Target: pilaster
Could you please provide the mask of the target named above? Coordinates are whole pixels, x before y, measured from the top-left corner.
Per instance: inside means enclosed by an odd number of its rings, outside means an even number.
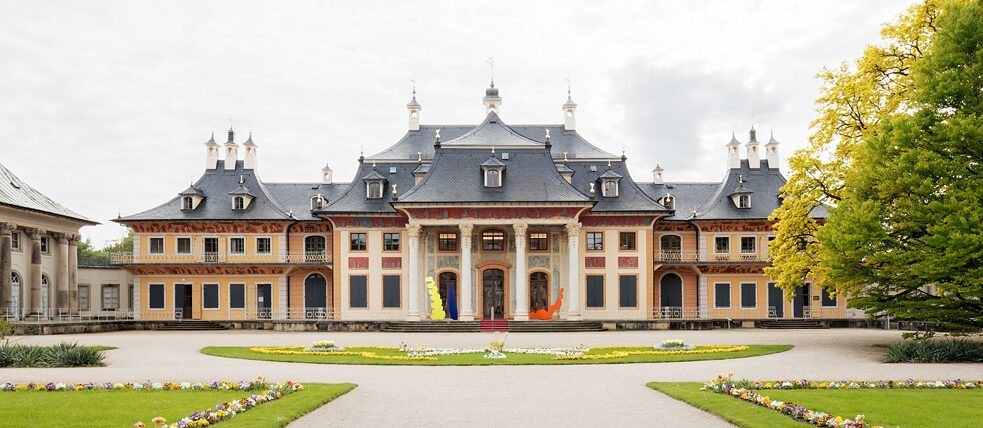
[[[25,298],[27,308],[30,314],[42,314],[43,312],[37,312],[42,308],[41,287],[41,262],[41,237],[46,232],[42,229],[30,229],[29,234],[31,238],[31,262],[30,273],[31,271],[30,285],[27,298]]]
[[[460,306],[461,307],[460,320],[467,321],[473,321],[475,317],[473,304],[472,265],[472,253],[471,255],[473,224],[468,223],[464,223],[459,226],[460,230],[460,283],[459,283],[461,299]]]
[[[520,321],[529,320],[529,300],[528,279],[526,271],[526,236],[528,224],[524,222],[516,222],[513,226],[515,234],[516,259],[515,264],[516,276],[515,280],[516,288],[514,319]]]
[[[698,290],[698,306],[699,318],[704,319],[709,318],[708,309],[708,278],[704,275],[699,275]]]
[[[569,223],[565,225],[568,238],[569,268],[569,284],[567,292],[569,298],[569,302],[567,308],[567,320],[581,320],[580,305],[580,275],[579,236],[581,228],[581,223]]]
[[[78,301],[78,264],[77,243],[82,238],[78,235],[70,234],[67,243],[68,255],[67,267],[68,273],[68,300],[67,304],[69,313],[76,316],[79,312]],[[134,306],[138,306],[139,301],[134,295]],[[134,286],[134,294],[138,288]]]
[[[409,224],[407,227],[408,243],[408,265],[407,267],[409,275],[408,292],[408,306],[407,321],[417,321],[421,320],[421,316],[419,308],[420,300],[420,290],[422,286],[422,280],[420,276],[419,259],[419,243],[420,239],[421,225],[417,224]]]
[[[0,225],[0,315],[5,317],[12,316],[9,312],[11,308],[12,300],[12,234],[13,224],[2,222]]]
[[[57,233],[52,235],[57,241],[58,250],[55,286],[56,292],[51,293],[49,284],[49,299],[55,295],[55,303],[57,310],[56,314],[63,315],[69,314],[69,244],[68,242],[69,236],[65,234]]]

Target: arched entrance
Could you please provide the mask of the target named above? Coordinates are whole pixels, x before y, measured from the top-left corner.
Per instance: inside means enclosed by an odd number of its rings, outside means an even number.
[[[676,318],[681,317],[682,313],[683,300],[682,295],[682,280],[680,276],[674,273],[668,273],[660,279],[660,295],[659,307],[663,318]]]
[[[439,274],[438,279],[438,289],[441,299],[442,299],[443,309],[449,316],[451,314],[450,307],[450,292],[453,291],[454,295],[455,312],[459,313],[460,299],[459,300],[460,293],[458,285],[458,277],[456,273],[452,272],[444,272]]]
[[[318,273],[312,273],[305,278],[304,285],[304,296],[305,318],[311,319],[326,318],[326,313],[328,305],[327,286],[327,282],[325,277]]]
[[[483,319],[503,319],[505,312],[505,302],[504,271],[500,269],[485,269],[482,274],[482,288],[483,292],[482,307]]]
[[[549,286],[549,277],[547,273],[543,272],[532,272],[529,278],[529,299],[530,311],[544,310],[548,310],[550,305]]]

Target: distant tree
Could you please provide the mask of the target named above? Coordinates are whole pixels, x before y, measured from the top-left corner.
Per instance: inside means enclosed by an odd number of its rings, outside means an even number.
[[[78,242],[77,247],[78,263],[82,266],[107,266],[111,264],[111,256],[113,253],[128,252],[133,252],[133,242],[134,238],[132,229],[128,228],[125,234],[118,240],[113,242],[102,249],[96,249],[88,238]]]
[[[132,229],[127,228],[125,234],[118,240],[106,246],[106,247],[102,250],[108,254],[123,252],[132,252],[134,245],[134,234]]]
[[[818,231],[820,275],[824,281],[853,296],[851,304],[874,315],[891,315],[898,318],[935,321],[954,326],[983,328],[983,1],[949,2],[935,20],[936,33],[923,58],[915,60],[907,79],[914,86],[900,111],[880,116],[877,133],[863,137],[863,144],[857,145],[837,207],[833,208],[827,224]]]

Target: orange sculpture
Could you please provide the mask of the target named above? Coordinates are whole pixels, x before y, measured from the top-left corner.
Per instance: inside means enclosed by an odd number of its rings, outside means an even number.
[[[556,302],[552,305],[549,306],[548,310],[540,309],[529,313],[529,318],[531,319],[548,320],[552,319],[553,315],[561,306],[564,292],[564,288],[560,288]]]

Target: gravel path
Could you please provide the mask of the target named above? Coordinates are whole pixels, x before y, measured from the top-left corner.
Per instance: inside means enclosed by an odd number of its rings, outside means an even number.
[[[442,367],[346,366],[236,360],[202,355],[197,351],[204,346],[298,345],[331,338],[341,345],[396,345],[403,342],[436,346],[484,346],[491,338],[490,334],[312,333],[287,333],[238,331],[216,332],[127,332],[81,335],[21,337],[17,342],[42,344],[69,341],[82,344],[115,346],[120,349],[108,352],[107,367],[63,369],[0,369],[0,382],[56,381],[67,382],[145,380],[162,381],[200,381],[220,379],[250,379],[261,374],[272,380],[292,379],[309,382],[354,382],[359,388],[297,421],[291,427],[360,426],[381,427],[424,426],[428,427],[526,425],[541,427],[619,426],[663,425],[670,420],[674,427],[728,427],[727,422],[644,387],[647,381],[704,381],[722,372],[734,371],[737,378],[766,379],[787,378],[846,379],[962,378],[983,379],[983,364],[884,364],[877,361],[882,351],[874,345],[899,339],[899,331],[846,329],[773,331],[737,328],[733,330],[511,334],[507,342],[511,346],[556,346],[583,343],[590,345],[655,344],[672,337],[699,344],[793,344],[796,348],[784,353],[743,359],[652,364],[558,366]]]

